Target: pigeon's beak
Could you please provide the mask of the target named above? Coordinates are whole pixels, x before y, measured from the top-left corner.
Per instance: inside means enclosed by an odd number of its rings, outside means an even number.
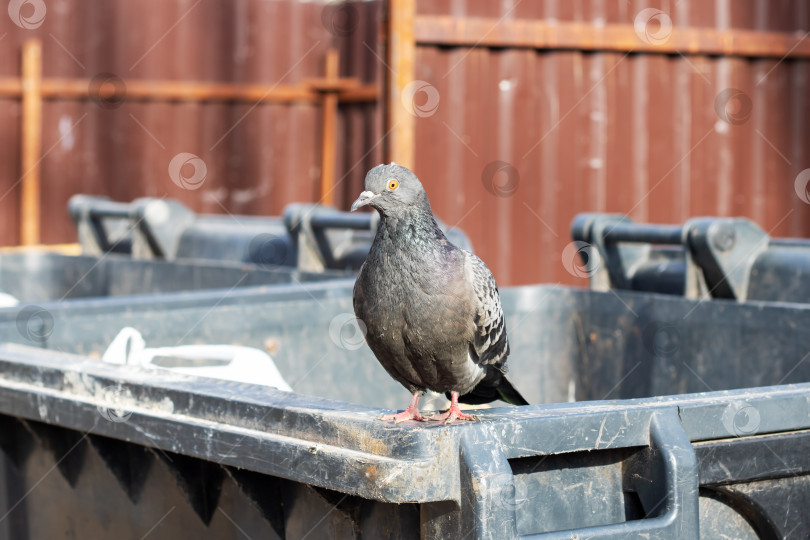
[[[352,205],[350,210],[353,212],[358,209],[369,204],[372,200],[378,196],[371,191],[363,191],[357,199]]]

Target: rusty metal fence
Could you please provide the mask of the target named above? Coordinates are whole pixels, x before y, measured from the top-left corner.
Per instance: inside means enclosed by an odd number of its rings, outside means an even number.
[[[365,170],[386,158],[412,166],[425,183],[438,216],[464,229],[501,284],[578,281],[572,268],[569,228],[573,215],[581,211],[624,212],[638,221],[681,222],[694,215],[738,215],[752,218],[774,236],[810,236],[810,112],[808,105],[810,7],[803,1],[728,0],[663,2],[618,1],[414,1],[332,3],[194,0],[82,1],[13,0],[0,20],[0,244],[68,241],[73,235],[64,204],[76,192],[108,195],[121,201],[146,196],[178,198],[197,211],[239,214],[276,214],[290,201],[326,201],[344,208],[359,190]],[[24,45],[34,38],[42,44],[40,78],[35,59],[22,62]],[[40,180],[24,186],[33,171]]]
[[[616,1],[568,2],[493,2],[479,1],[446,3],[402,1],[404,31],[400,46],[411,59],[409,73],[397,73],[401,93],[416,91],[410,114],[401,110],[393,119],[413,131],[397,142],[398,159],[416,166],[444,219],[465,229],[501,283],[575,282],[569,230],[573,216],[581,210],[629,214],[637,221],[680,223],[695,215],[748,216],[777,237],[810,235],[810,199],[805,192],[810,168],[810,86],[810,7],[806,2],[726,1],[634,2]]]
[[[379,90],[380,71],[375,56],[381,7],[380,3],[335,4],[248,0],[230,3],[213,0],[80,1],[12,0],[0,23],[0,245],[62,242],[75,238],[65,207],[70,195],[81,192],[128,200],[144,196],[178,198],[199,212],[245,214],[277,214],[290,201],[318,201],[344,205],[361,181],[366,170],[382,159]]]

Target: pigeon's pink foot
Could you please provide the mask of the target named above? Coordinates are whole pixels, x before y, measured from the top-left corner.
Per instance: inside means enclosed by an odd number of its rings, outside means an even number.
[[[429,419],[438,421],[446,424],[457,420],[470,421],[477,421],[478,419],[476,416],[464,413],[460,409],[458,403],[458,392],[451,392],[451,403],[450,407],[446,412],[439,414],[431,415]]]
[[[420,414],[418,410],[411,410],[410,408],[406,410],[396,414],[384,415],[380,419],[387,422],[393,421],[396,424],[409,420],[424,421],[424,417]]]
[[[410,420],[425,421],[424,417],[420,414],[418,407],[418,400],[421,395],[418,393],[414,393],[407,409],[406,410],[396,414],[384,415],[379,419],[389,422],[393,421],[396,424]]]
[[[457,420],[472,421],[478,421],[477,417],[473,415],[463,413],[457,406],[451,406],[446,412],[439,414],[431,415],[429,420],[435,420],[444,423],[450,423]]]

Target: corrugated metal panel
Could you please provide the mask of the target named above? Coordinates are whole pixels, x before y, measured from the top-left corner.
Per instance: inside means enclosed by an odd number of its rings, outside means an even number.
[[[809,61],[689,55],[429,46],[418,46],[416,78],[436,87],[440,100],[435,112],[417,118],[416,170],[426,185],[439,217],[466,230],[502,285],[535,282],[576,282],[561,260],[573,215],[585,211],[627,212],[636,220],[679,223],[695,215],[738,215],[751,217],[776,236],[810,236],[810,208],[794,195],[795,176],[810,165]],[[128,103],[112,110],[81,102],[47,102],[44,109],[43,174],[43,241],[60,243],[74,237],[64,206],[73,192],[106,194],[118,200],[164,195],[182,200],[198,211],[273,214],[290,201],[317,201],[321,115],[316,105],[291,105]],[[352,3],[349,26],[335,26],[321,3],[253,0],[141,0],[50,0],[42,27],[26,31],[0,15],[0,76],[18,76],[20,43],[34,35],[44,41],[44,76],[85,77],[109,71],[124,80],[160,79],[288,83],[322,75],[325,50],[333,45],[341,50],[341,73],[381,84],[390,67],[382,65],[382,2]],[[419,0],[417,13],[477,17],[631,24],[641,9],[656,8],[670,13],[675,26],[780,31],[802,34],[810,29],[810,8],[805,1],[727,0],[639,1],[578,0],[493,2],[486,0],[442,2]],[[383,159],[382,107],[375,104],[343,104],[338,123],[338,206],[345,208],[360,190],[364,172]],[[0,195],[11,190],[0,202],[0,244],[15,244],[18,238],[19,160],[19,102],[0,98]],[[191,191],[179,189],[168,177],[168,164],[178,152],[193,152],[204,159],[208,172],[203,188]],[[730,105],[750,105],[750,115],[735,124],[720,119],[714,103],[727,88],[743,91]]]
[[[319,200],[321,125],[320,107],[314,104],[126,103],[108,110],[90,102],[46,101],[44,107],[42,178],[43,242],[65,242],[76,237],[66,211],[66,202],[73,193],[103,194],[124,202],[141,196],[174,197],[200,212],[246,214],[278,214],[288,202]],[[216,0],[48,0],[45,21],[36,29],[18,28],[4,12],[0,18],[0,77],[19,77],[21,44],[34,36],[43,42],[43,77],[91,78],[102,71],[114,74],[124,82],[144,79],[289,84],[323,76],[326,50],[333,46],[341,51],[341,74],[374,84],[384,73],[373,52],[377,49],[382,10],[379,2],[359,2],[341,10],[321,2],[242,0],[227,2]],[[382,160],[381,106],[374,104],[341,104],[338,125],[338,188],[335,201],[342,206],[359,190],[366,170]],[[9,191],[0,201],[0,245],[19,242],[19,146],[20,102],[0,98],[0,196]],[[183,151],[202,157],[208,172],[201,190],[184,190],[172,183],[167,170],[173,157]]]
[[[679,223],[697,215],[747,216],[776,236],[810,236],[810,206],[797,199],[793,186],[797,173],[810,166],[808,91],[809,61],[650,54],[455,47],[418,46],[416,78],[435,86],[441,99],[434,115],[417,118],[416,168],[442,218],[465,229],[501,284],[540,282],[582,283],[566,271],[561,252],[570,241],[569,227],[575,213],[589,211],[628,213],[634,220]],[[550,20],[632,24],[636,13],[647,7],[669,11],[675,26],[722,27],[803,33],[810,29],[810,11],[804,2],[635,2],[468,2],[436,3],[425,0],[418,3],[419,14]],[[499,160],[510,164],[520,177],[517,190],[493,194],[482,177],[489,163]],[[724,121],[715,109],[718,95],[726,97],[729,115],[743,114],[738,120]],[[738,89],[741,93],[730,99],[726,89]]]

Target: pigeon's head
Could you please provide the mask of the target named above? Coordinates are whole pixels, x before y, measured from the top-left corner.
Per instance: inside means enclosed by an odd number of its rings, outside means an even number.
[[[378,165],[368,172],[365,179],[365,189],[351,206],[351,212],[367,205],[377,209],[382,215],[395,215],[405,212],[414,207],[430,208],[426,193],[421,183],[415,174],[407,168],[393,163],[386,165]]]

